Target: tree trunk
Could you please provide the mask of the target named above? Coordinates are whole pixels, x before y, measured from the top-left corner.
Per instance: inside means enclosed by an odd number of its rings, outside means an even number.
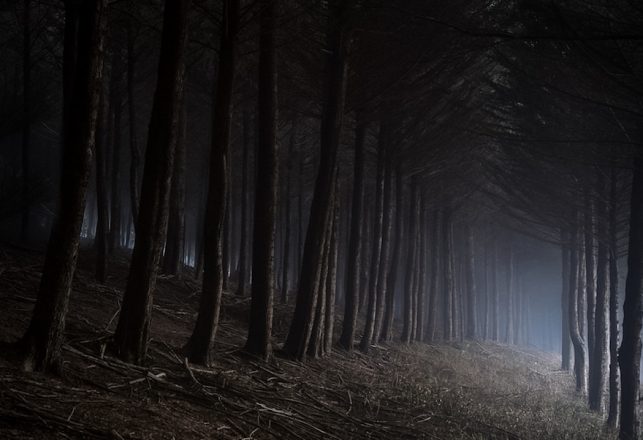
[[[594,318],[594,358],[589,360],[591,364],[589,382],[589,399],[590,409],[603,413],[605,410],[609,355],[608,319],[609,305],[608,298],[609,280],[608,276],[609,266],[607,241],[609,236],[606,218],[607,211],[603,200],[605,195],[603,189],[606,182],[600,169],[597,183],[598,199],[596,206],[596,227],[598,248],[596,262],[596,296]]]
[[[407,238],[408,236],[408,250],[406,262],[407,270],[405,278],[404,296],[403,327],[401,339],[403,343],[407,344],[411,343],[412,329],[413,303],[412,299],[413,295],[413,280],[415,272],[419,270],[417,262],[417,242],[416,237],[420,213],[420,209],[418,197],[418,188],[417,177],[413,176],[411,186],[410,207],[408,229]]]
[[[568,243],[569,236],[564,229],[561,233],[562,249],[562,294],[561,298],[562,304],[562,362],[561,369],[568,372],[570,368],[571,346],[569,318],[569,314],[570,274],[570,247]]]
[[[447,341],[451,341],[455,335],[455,330],[453,309],[454,299],[454,281],[453,266],[452,243],[452,236],[453,228],[451,220],[451,213],[450,208],[444,208],[442,215],[442,260],[444,265],[443,270],[443,290],[444,294],[443,309],[443,338]]]
[[[415,340],[420,341],[424,341],[425,337],[425,326],[426,280],[427,276],[426,271],[427,264],[426,263],[428,249],[427,242],[426,201],[421,197],[420,202],[421,206],[420,223],[418,235],[419,245],[418,254],[419,252],[418,283],[416,312],[415,335]]]
[[[244,349],[267,360],[272,354],[271,342],[274,290],[274,266],[275,238],[278,201],[278,146],[276,138],[277,130],[277,79],[275,45],[275,16],[277,8],[275,0],[262,0],[261,5],[260,31],[259,80],[258,126],[257,175],[255,194],[255,216],[253,240],[253,256],[252,260],[253,278],[251,293],[250,316],[248,338]]]
[[[131,160],[129,177],[130,181],[130,204],[134,228],[136,228],[138,223],[139,191],[139,179],[138,175],[141,159],[141,154],[138,146],[136,130],[137,126],[134,90],[135,72],[136,57],[135,52],[135,41],[134,28],[135,24],[133,18],[128,21],[127,34],[127,85],[128,105],[129,127],[129,139]],[[129,4],[135,4],[132,0]]]
[[[114,56],[114,62],[112,62],[112,73],[110,81],[110,97],[113,120],[111,128],[113,130],[112,145],[112,162],[111,185],[110,216],[109,239],[109,251],[112,252],[116,249],[121,247],[122,240],[121,238],[122,232],[121,223],[122,219],[120,182],[121,176],[121,147],[122,101],[120,91],[118,88],[120,77],[117,69],[116,56]]]
[[[247,240],[248,236],[248,214],[249,172],[249,154],[252,142],[251,129],[251,117],[249,112],[245,111],[243,115],[243,146],[242,169],[241,217],[240,247],[239,254],[239,263],[238,286],[236,294],[239,296],[245,296],[247,284],[248,272],[248,244]]]
[[[595,322],[596,292],[596,261],[594,247],[595,226],[594,215],[594,204],[590,197],[590,187],[585,190],[584,234],[585,258],[585,285],[587,324],[587,341],[588,361],[589,377],[588,386],[591,392],[593,380],[594,372]]]
[[[618,314],[618,247],[617,224],[617,182],[618,184],[616,169],[612,167],[610,173],[609,233],[609,327],[610,331],[609,342],[610,361],[609,368],[609,409],[607,423],[610,428],[615,428],[618,422],[619,418],[620,380],[619,374],[618,355],[618,339],[619,335]]]
[[[582,274],[581,268],[579,240],[582,236],[577,225],[571,232],[570,257],[569,310],[569,316],[570,334],[574,351],[574,372],[576,383],[576,392],[584,394],[586,390],[587,382],[585,371],[585,366],[586,346],[580,329],[579,320],[582,316],[583,304],[583,296],[581,292],[580,277]]]
[[[330,51],[328,63],[330,75],[328,79],[325,96],[327,97],[322,119],[320,163],[315,185],[304,249],[295,310],[284,348],[285,352],[301,360],[305,358],[312,329],[312,324],[321,270],[322,251],[324,242],[324,232],[332,212],[331,193],[336,171],[337,153],[342,125],[345,99],[347,72],[345,31],[343,22],[345,3],[336,0],[329,2],[329,7],[332,11],[329,18],[328,47]]]
[[[396,160],[396,202],[395,235],[393,243],[393,252],[387,280],[387,284],[385,304],[384,320],[379,340],[390,342],[393,338],[393,324],[395,312],[395,293],[397,285],[397,280],[399,268],[399,262],[402,252],[403,234],[404,210],[403,199],[404,189],[401,158]]]
[[[328,260],[328,267],[326,275],[326,310],[325,325],[324,348],[324,354],[329,355],[332,350],[334,330],[335,299],[336,295],[337,275],[338,245],[339,211],[339,196],[336,194],[330,241]],[[339,188],[336,188],[335,192],[339,193]]]
[[[285,215],[284,219],[285,227],[283,251],[282,278],[281,288],[282,288],[281,301],[282,305],[288,303],[289,286],[290,282],[289,275],[291,257],[290,252],[291,244],[290,240],[291,230],[291,196],[290,185],[292,166],[292,155],[293,147],[296,141],[296,133],[295,124],[294,122],[291,128],[292,132],[286,156],[287,163],[286,168],[286,174],[285,178],[286,182],[285,195]]]
[[[183,85],[184,53],[187,37],[187,18],[190,0],[166,1],[164,13],[163,28],[157,82],[149,129],[141,196],[134,248],[126,287],[117,327],[114,336],[114,347],[119,357],[127,362],[140,363],[145,360],[149,336],[153,293],[155,289],[158,268],[167,228],[169,197],[177,131],[180,97]]]
[[[106,176],[106,165],[108,152],[106,146],[106,133],[109,129],[107,122],[109,111],[109,99],[103,86],[100,93],[101,94],[95,138],[95,161],[96,191],[97,223],[94,245],[96,252],[96,258],[95,277],[98,282],[104,284],[107,276],[107,258],[109,210]]]
[[[440,275],[440,259],[441,261],[439,236],[440,228],[440,217],[437,210],[431,222],[430,237],[429,237],[432,248],[430,259],[430,276],[429,297],[426,339],[429,344],[435,340],[437,309],[438,291]]]
[[[24,0],[23,33],[23,108],[21,161],[22,170],[22,199],[21,240],[24,242],[29,240],[31,208],[30,185],[30,164],[31,124],[31,0]]]
[[[497,343],[500,339],[500,325],[499,321],[500,317],[500,309],[499,311],[500,301],[497,279],[498,251],[497,241],[494,237],[493,242],[493,251],[491,271],[491,281],[492,299],[491,303],[492,335],[492,340]]]
[[[70,292],[77,259],[80,235],[85,205],[86,190],[91,172],[92,150],[94,150],[103,58],[104,12],[106,5],[105,0],[86,0],[81,2],[65,1],[65,25],[63,67],[63,124],[62,141],[63,155],[59,209],[51,231],[38,294],[28,329],[17,345],[22,357],[23,368],[28,371],[60,372],[62,368],[61,353]]]
[[[477,338],[477,327],[476,314],[477,310],[476,297],[475,268],[475,258],[474,237],[473,228],[469,225],[467,225],[466,236],[466,250],[467,254],[466,267],[467,295],[467,308],[466,331],[466,338],[473,340]]]
[[[643,315],[641,304],[643,290],[643,158],[635,157],[634,162],[630,214],[630,224],[628,254],[628,269],[625,290],[623,321],[623,335],[618,357],[621,375],[621,392],[620,439],[638,439],[640,435],[639,406],[641,342],[641,331]]]
[[[377,162],[377,170],[375,182],[375,205],[372,246],[370,259],[369,278],[368,295],[366,308],[365,325],[360,344],[360,350],[364,352],[368,352],[374,332],[377,295],[377,288],[382,242],[382,232],[384,213],[384,180],[385,152],[386,144],[383,137],[383,126],[381,126]]]
[[[224,225],[226,206],[226,194],[229,189],[228,184],[227,158],[230,140],[230,132],[232,108],[232,94],[235,70],[235,42],[238,25],[239,0],[226,0],[224,4],[224,24],[221,28],[221,33],[218,71],[214,103],[212,134],[210,149],[209,176],[203,231],[203,277],[198,316],[192,333],[185,349],[188,358],[191,362],[206,365],[211,363],[211,346],[217,331],[223,290],[223,263],[222,256]]]
[[[354,176],[350,225],[350,233],[346,265],[344,313],[342,331],[339,342],[340,346],[350,352],[353,348],[358,312],[360,289],[360,271],[363,258],[362,249],[363,240],[362,235],[364,195],[365,151],[365,145],[366,125],[357,114],[355,133],[355,152],[353,172]]]
[[[506,322],[505,343],[510,344],[514,344],[514,332],[513,334],[514,326],[514,297],[515,293],[514,288],[514,258],[512,246],[510,244],[507,257],[507,288],[506,293],[507,301]]]
[[[186,105],[184,102],[184,97],[181,97],[180,111],[178,132],[175,149],[175,155],[170,193],[170,200],[168,224],[163,265],[163,273],[171,275],[180,275],[183,265],[181,260],[185,230],[185,171],[186,149],[186,123],[187,125]]]

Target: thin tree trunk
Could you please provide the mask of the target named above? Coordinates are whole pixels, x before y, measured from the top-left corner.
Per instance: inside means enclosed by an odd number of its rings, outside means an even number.
[[[609,407],[607,425],[612,428],[616,428],[619,418],[620,379],[619,375],[618,354],[618,340],[619,336],[618,313],[618,247],[617,224],[617,182],[618,184],[616,170],[613,166],[610,171],[610,191],[609,214],[609,325],[610,332],[609,341],[609,356],[610,360],[609,369]]]
[[[350,225],[350,233],[346,265],[344,313],[342,331],[339,342],[340,346],[349,351],[353,349],[360,297],[360,271],[363,258],[362,247],[363,240],[362,235],[363,221],[365,158],[365,144],[366,126],[358,114],[356,118],[355,139],[355,152],[353,172],[354,176]]]
[[[425,337],[425,326],[426,280],[427,276],[426,271],[427,264],[426,264],[428,248],[427,243],[426,201],[422,197],[420,201],[421,205],[420,224],[418,236],[419,243],[419,260],[418,277],[417,302],[416,313],[415,336],[415,340],[420,341],[424,341]]]
[[[512,246],[510,244],[507,257],[507,288],[506,292],[507,298],[506,324],[505,343],[510,344],[514,343],[514,336],[513,332],[514,328],[514,297],[515,293],[514,288],[514,258]]]
[[[335,303],[337,280],[338,242],[339,214],[339,197],[337,193],[335,196],[334,216],[332,225],[328,259],[328,265],[326,283],[326,307],[324,347],[324,352],[327,356],[331,353],[333,342],[334,328]],[[339,192],[339,188],[336,188],[335,192]]]
[[[100,81],[103,60],[104,10],[106,6],[105,0],[86,0],[81,2],[65,1],[65,25],[63,67],[63,126],[62,139],[63,155],[59,209],[52,228],[36,302],[28,328],[16,347],[21,354],[23,368],[28,371],[60,372],[62,368],[61,354],[70,292],[77,259],[81,227],[83,222],[86,192],[91,170],[92,151],[94,147],[100,91]]]
[[[435,210],[434,217],[431,222],[430,237],[429,237],[432,248],[430,259],[431,263],[430,272],[429,301],[428,308],[426,340],[430,343],[435,340],[437,309],[438,292],[440,273],[440,259],[441,261],[439,236],[440,228],[440,219],[439,212]]]
[[[240,239],[239,262],[238,286],[236,294],[239,296],[245,296],[247,284],[248,254],[248,213],[249,173],[249,154],[252,142],[251,129],[251,117],[249,111],[243,112],[243,146],[242,169],[241,217],[241,228]]]
[[[443,269],[443,289],[444,293],[443,310],[443,336],[446,341],[451,341],[455,335],[455,328],[453,308],[454,310],[454,280],[453,267],[452,244],[452,234],[453,228],[451,218],[451,213],[450,208],[444,208],[442,215],[442,258],[444,266]]]
[[[277,128],[277,80],[275,44],[275,16],[277,8],[275,0],[261,0],[260,34],[259,77],[258,130],[257,179],[255,187],[255,216],[253,240],[253,256],[252,260],[253,274],[251,296],[249,330],[245,348],[248,352],[260,356],[265,360],[272,356],[271,340],[274,292],[275,287],[274,270],[275,237],[278,202],[278,146],[276,138]]]
[[[282,278],[282,286],[281,303],[284,304],[288,302],[289,286],[290,282],[289,278],[290,262],[291,257],[290,252],[291,244],[290,240],[291,230],[291,196],[290,185],[292,166],[292,160],[291,160],[293,148],[296,140],[296,132],[295,125],[293,122],[291,137],[286,156],[287,163],[286,168],[286,174],[285,178],[286,182],[285,196],[285,216],[284,220],[285,224],[283,251]]]
[[[469,225],[467,225],[466,232],[466,249],[467,253],[466,268],[467,294],[467,308],[466,331],[466,338],[471,339],[477,339],[477,327],[476,314],[477,310],[476,297],[475,268],[475,258],[474,237],[473,228]]]
[[[570,276],[570,248],[568,242],[569,236],[564,229],[561,233],[562,249],[562,294],[561,298],[562,304],[562,362],[561,369],[568,372],[570,368],[571,350],[571,346],[569,318],[569,312]]]
[[[497,241],[494,237],[493,242],[493,252],[491,272],[491,276],[492,304],[491,308],[492,312],[492,340],[497,343],[500,339],[500,325],[499,321],[500,315],[499,305],[500,307],[499,293],[497,279],[498,253],[498,248]]]
[[[174,156],[174,150],[178,129],[179,101],[183,85],[184,63],[184,51],[187,39],[187,18],[190,0],[166,1],[164,13],[163,28],[157,82],[148,135],[148,146],[145,157],[145,168],[141,192],[141,201],[136,231],[136,236],[128,278],[118,323],[114,336],[114,347],[119,357],[127,362],[142,363],[146,355],[149,337],[153,294],[167,227],[169,197]]]
[[[414,176],[411,183],[411,188],[409,220],[407,238],[408,236],[408,250],[406,263],[407,269],[405,279],[404,296],[403,327],[401,339],[403,343],[408,344],[411,342],[412,332],[413,301],[412,301],[414,285],[412,285],[415,272],[418,271],[417,256],[417,242],[416,237],[420,213],[420,209],[418,197],[418,186],[417,177]]]
[[[239,4],[240,0],[225,0],[224,5],[224,23],[221,30],[218,73],[215,93],[213,97],[214,102],[207,196],[203,229],[203,277],[198,316],[192,333],[185,349],[188,358],[191,362],[206,365],[211,363],[211,347],[217,331],[223,290],[223,263],[222,258],[224,225],[226,206],[226,194],[229,189],[227,159],[229,149],[232,108],[232,94],[235,70],[235,43],[238,24]]]
[[[608,335],[609,329],[609,306],[608,297],[609,281],[608,274],[609,270],[608,249],[607,243],[608,237],[608,226],[605,218],[607,213],[604,201],[604,191],[605,181],[602,170],[598,171],[599,176],[597,181],[598,199],[596,206],[596,227],[598,248],[596,262],[596,296],[594,318],[594,357],[589,361],[593,364],[590,369],[589,386],[589,403],[592,410],[604,413],[606,406],[606,398],[609,356],[609,339]]]
[[[580,269],[581,263],[579,241],[582,236],[577,225],[575,226],[571,234],[570,254],[569,315],[570,334],[574,351],[574,372],[576,383],[576,392],[583,394],[586,392],[587,382],[585,371],[586,346],[579,325],[579,319],[583,316],[582,312],[583,308],[583,294],[578,292],[582,290],[580,279],[582,272]]]
[[[102,88],[96,127],[95,142],[95,165],[96,187],[97,227],[94,241],[94,245],[96,252],[96,261],[95,274],[96,280],[100,283],[105,283],[108,263],[107,259],[109,211],[106,176],[106,165],[108,152],[106,146],[106,131],[109,129],[107,125],[109,110],[109,102],[105,87]]]
[[[395,235],[393,241],[393,252],[387,280],[387,285],[385,301],[384,321],[382,325],[382,330],[379,339],[383,341],[391,342],[393,338],[393,324],[395,312],[395,293],[397,285],[397,280],[399,268],[399,261],[401,258],[403,238],[404,206],[403,202],[404,188],[401,158],[396,160],[396,202]],[[413,217],[412,214],[409,218]]]
[[[618,357],[621,375],[621,390],[620,439],[638,439],[640,435],[639,404],[640,382],[641,332],[643,313],[641,304],[643,292],[643,158],[635,157],[634,162],[630,214],[630,224],[628,254],[628,271],[626,281],[623,311],[623,335]]]
[[[136,128],[137,128],[135,98],[134,93],[135,69],[136,59],[135,50],[134,21],[130,18],[127,28],[127,85],[128,105],[129,127],[129,139],[131,160],[129,177],[130,181],[130,205],[134,228],[136,228],[138,223],[139,191],[139,179],[138,175],[141,159],[141,154],[138,146]],[[133,0],[129,4],[134,4]]]
[[[594,375],[595,320],[596,294],[596,264],[594,239],[595,233],[594,208],[594,203],[590,197],[590,188],[588,187],[585,192],[584,232],[585,260],[585,285],[587,324],[587,340],[588,360],[589,378],[588,385],[590,394]]]
[[[121,195],[120,183],[121,175],[121,146],[122,138],[121,134],[122,116],[122,101],[120,91],[118,87],[120,81],[120,77],[117,71],[116,55],[112,64],[112,75],[110,81],[110,97],[113,120],[111,127],[113,131],[112,144],[112,162],[111,185],[110,216],[109,239],[109,249],[110,253],[116,249],[121,247],[121,239],[122,231],[121,224],[122,220]]]

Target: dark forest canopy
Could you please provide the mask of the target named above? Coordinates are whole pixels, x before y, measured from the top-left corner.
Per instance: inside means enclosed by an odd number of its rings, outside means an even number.
[[[80,247],[87,243],[96,254],[95,281],[105,284],[110,278],[110,263],[122,252],[132,252],[122,306],[107,351],[128,363],[145,364],[157,276],[195,277],[201,285],[192,335],[182,349],[188,362],[210,366],[225,292],[251,297],[246,351],[267,361],[277,354],[302,361],[331,355],[333,347],[366,352],[376,344],[487,340],[562,352],[562,369],[573,370],[577,390],[623,439],[639,438],[639,375],[641,351],[643,250],[643,6],[634,0],[550,1],[528,0],[453,1],[313,0],[74,0],[58,1],[17,0],[0,3],[0,232],[5,242],[46,252],[40,288],[28,331],[11,347],[26,371],[59,372],[69,296]],[[276,302],[294,306],[286,339],[273,339],[273,309]]]

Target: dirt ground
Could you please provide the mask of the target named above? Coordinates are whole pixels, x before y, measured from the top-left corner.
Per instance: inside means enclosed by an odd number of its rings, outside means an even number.
[[[559,370],[559,357],[535,351],[481,342],[465,342],[446,345],[417,344],[407,348],[397,344],[374,347],[368,355],[334,350],[331,358],[298,363],[277,355],[269,364],[250,357],[242,352],[247,320],[248,299],[225,294],[223,313],[215,348],[215,365],[208,369],[186,363],[181,352],[195,318],[199,286],[192,278],[161,277],[156,295],[149,358],[145,366],[128,365],[110,356],[104,347],[114,329],[126,275],[127,255],[118,255],[111,265],[107,286],[93,282],[91,252],[83,251],[71,298],[64,351],[64,376],[56,378],[21,371],[0,353],[0,439],[306,439],[615,439],[612,433],[604,432],[601,418],[587,410],[583,401],[574,395],[571,375]],[[40,253],[0,246],[0,341],[14,342],[27,326],[38,284],[42,259]],[[292,309],[278,305],[275,312],[275,345],[283,341]]]

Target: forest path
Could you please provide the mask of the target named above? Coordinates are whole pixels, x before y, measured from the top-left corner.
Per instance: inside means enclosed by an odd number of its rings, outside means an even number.
[[[300,364],[278,356],[268,364],[248,357],[241,351],[245,335],[248,300],[225,294],[222,320],[215,348],[215,364],[210,370],[186,364],[179,352],[187,339],[195,313],[199,285],[190,279],[161,278],[156,298],[148,366],[140,367],[122,363],[105,353],[105,340],[113,329],[126,273],[126,256],[119,256],[106,287],[91,281],[92,256],[84,251],[72,294],[65,349],[65,375],[61,379],[20,372],[14,365],[0,357],[0,439],[95,438],[120,439],[396,439],[607,439],[600,418],[588,412],[581,400],[574,397],[572,376],[558,370],[559,358],[544,353],[488,343],[467,342],[444,345],[416,344],[407,348],[398,344],[374,347],[368,355],[333,350],[333,357]],[[14,341],[27,325],[39,279],[41,255],[12,249],[0,249],[0,341]],[[275,341],[282,341],[291,310],[288,306],[277,306],[275,313]]]

